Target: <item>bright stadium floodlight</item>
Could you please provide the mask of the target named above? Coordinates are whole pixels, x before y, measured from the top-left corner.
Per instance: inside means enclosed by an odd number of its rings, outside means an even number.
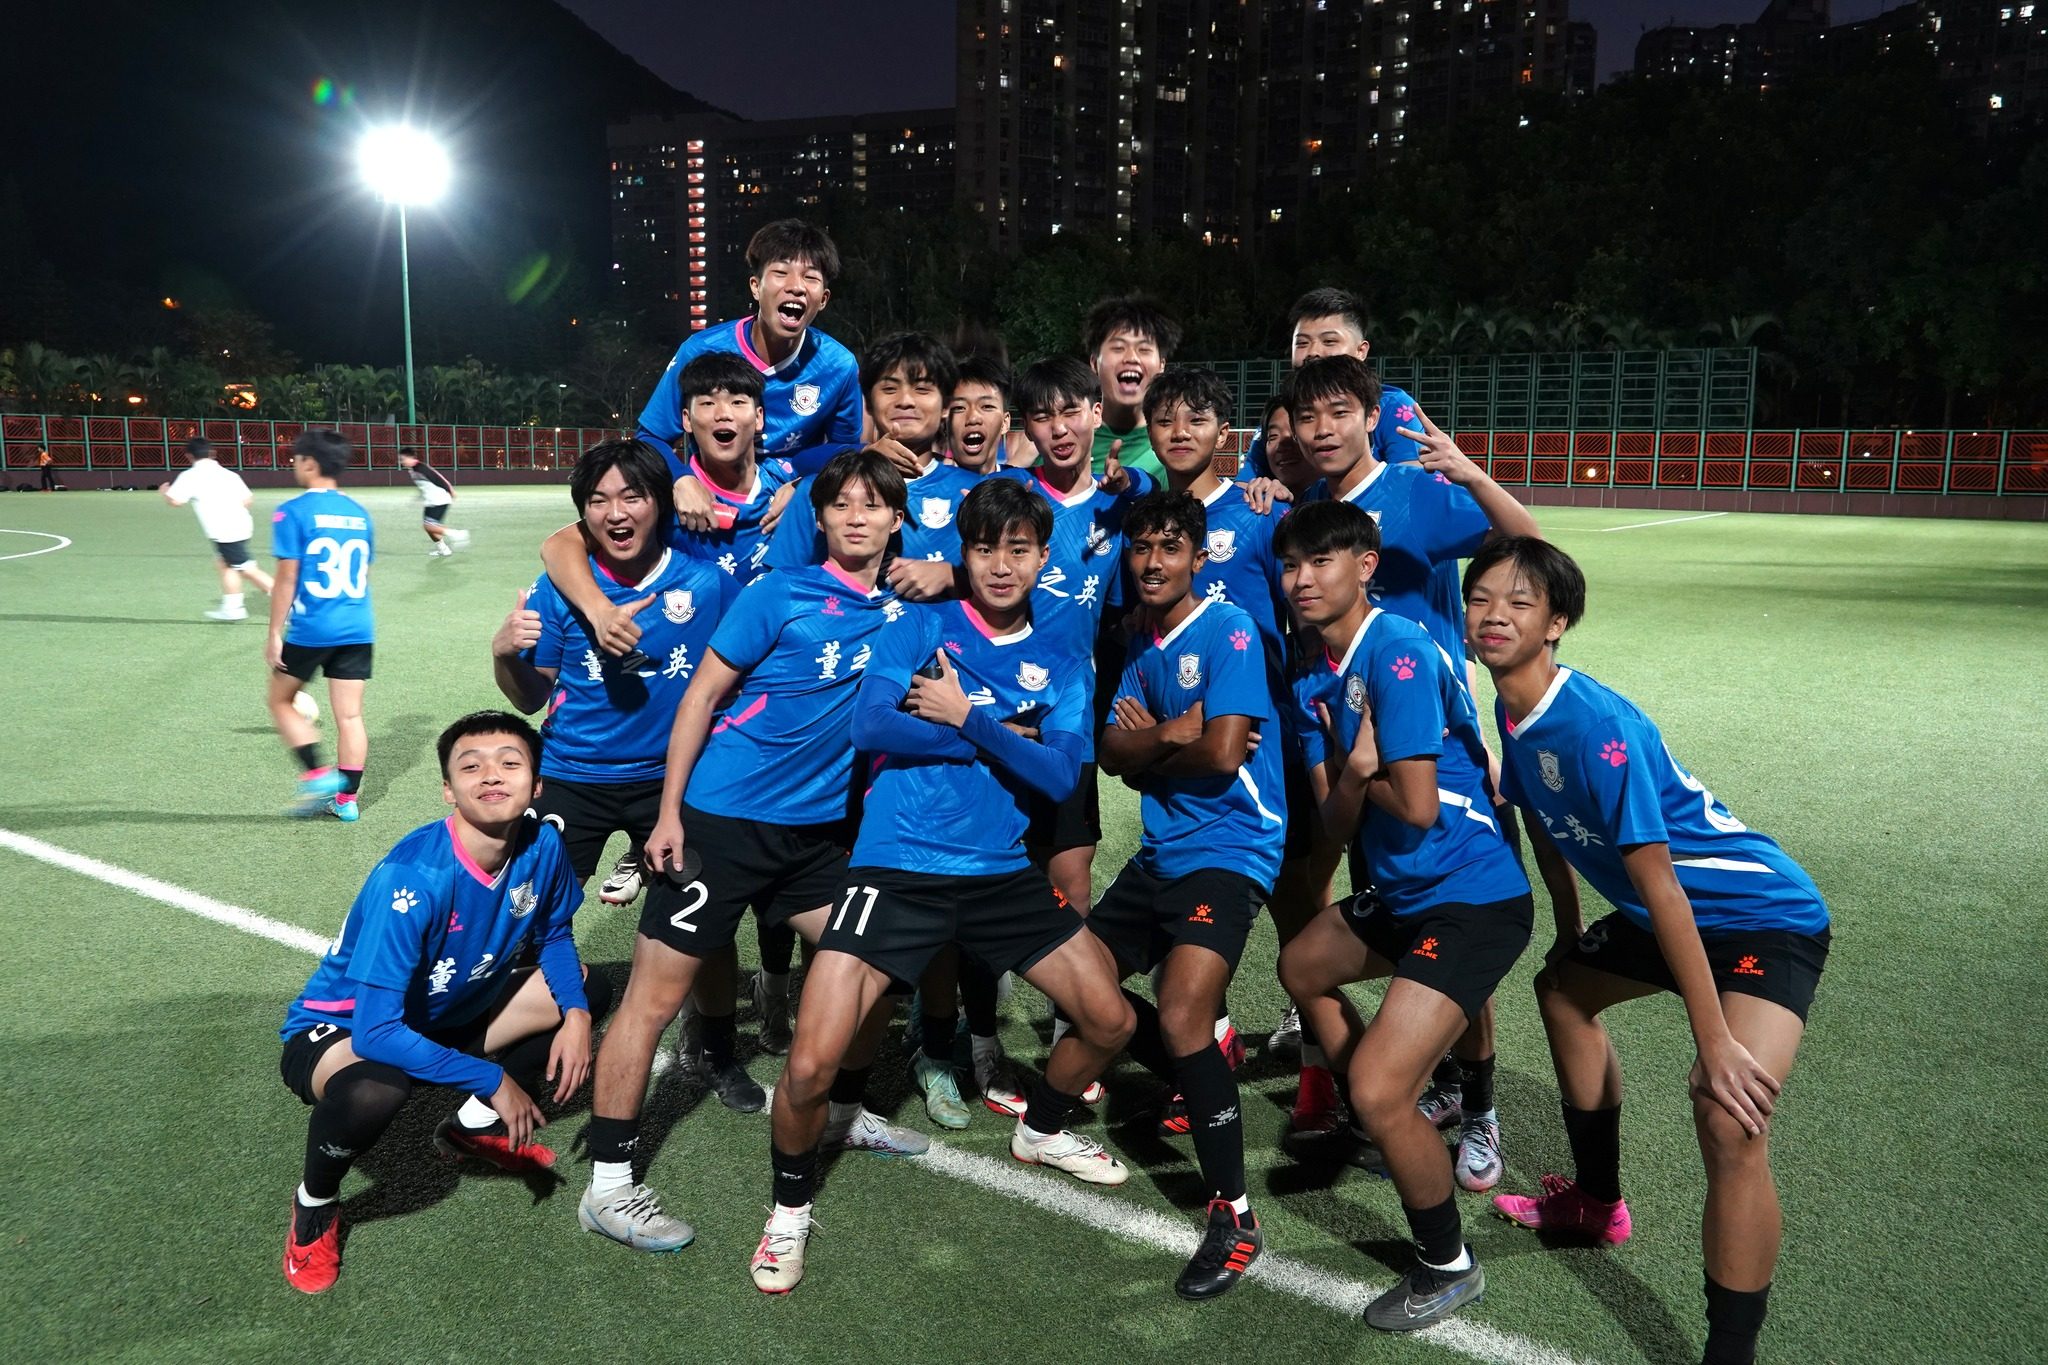
[[[406,213],[408,205],[428,205],[445,194],[452,174],[446,150],[426,132],[404,125],[392,125],[372,130],[363,137],[358,149],[358,167],[366,183],[385,202],[396,206],[399,212],[402,302],[408,425],[417,424],[409,286],[409,260]]]

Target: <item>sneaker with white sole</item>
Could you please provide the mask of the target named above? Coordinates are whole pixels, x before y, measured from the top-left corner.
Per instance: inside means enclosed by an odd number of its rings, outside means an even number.
[[[829,1121],[821,1134],[820,1149],[826,1150],[867,1151],[886,1156],[917,1156],[929,1151],[930,1138],[914,1130],[887,1123],[863,1106],[848,1120],[840,1125]]]
[[[654,1192],[643,1184],[635,1184],[613,1192],[608,1198],[599,1199],[594,1190],[587,1187],[579,1203],[578,1218],[583,1227],[633,1249],[656,1253],[679,1251],[694,1240],[694,1229],[686,1222],[664,1213]]]
[[[803,1278],[807,1246],[813,1227],[810,1204],[799,1210],[786,1210],[778,1206],[772,1210],[760,1242],[750,1261],[750,1274],[755,1287],[765,1293],[780,1294],[790,1292]]]
[[[441,557],[451,557],[454,553],[453,548],[445,543],[438,543],[426,553],[428,558]]]
[[[236,622],[248,619],[249,614],[245,608],[219,608],[206,611],[204,615],[209,619],[221,622]]]
[[[1012,1118],[1021,1118],[1028,1107],[1028,1097],[1021,1077],[1004,1053],[999,1049],[991,1055],[975,1057],[974,1064],[976,1086],[986,1107],[996,1113]]]
[[[614,905],[630,905],[640,896],[642,889],[642,867],[640,856],[630,851],[620,857],[600,887],[599,898],[604,903]]]
[[[759,1019],[757,1042],[763,1051],[775,1055],[786,1055],[793,1040],[789,994],[789,977],[784,975],[779,989],[769,983],[765,972],[755,971],[751,984],[751,997]]]
[[[1106,1089],[1099,1079],[1090,1083],[1080,1094],[1077,1098],[1081,1105],[1092,1108],[1100,1106],[1106,1100]]]
[[[1465,1117],[1461,1124],[1455,1162],[1455,1172],[1458,1184],[1467,1191],[1483,1192],[1494,1188],[1502,1178],[1504,1159],[1501,1148],[1500,1128],[1491,1110],[1485,1114]]]
[[[1052,1167],[1066,1172],[1086,1183],[1109,1186],[1120,1185],[1128,1179],[1128,1169],[1104,1149],[1100,1143],[1083,1135],[1064,1130],[1042,1141],[1031,1139],[1020,1120],[1012,1135],[1010,1148],[1013,1158],[1022,1163]]]

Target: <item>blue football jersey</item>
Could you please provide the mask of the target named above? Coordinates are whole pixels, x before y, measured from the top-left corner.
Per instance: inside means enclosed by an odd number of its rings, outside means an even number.
[[[982,479],[979,474],[936,460],[924,473],[907,482],[907,509],[896,552],[910,560],[961,562],[960,538],[956,523],[958,511],[968,492]],[[771,540],[767,563],[772,568],[791,568],[824,563],[828,551],[810,502],[815,475],[799,480],[790,503]]]
[[[1343,499],[1368,512],[1379,526],[1382,542],[1379,564],[1369,585],[1369,599],[1378,607],[1424,625],[1433,640],[1456,662],[1462,678],[1465,654],[1464,615],[1458,561],[1476,552],[1492,527],[1471,493],[1417,464],[1380,464]],[[1306,502],[1330,497],[1328,481],[1319,481],[1303,494]]]
[[[1368,802],[1363,808],[1354,844],[1387,908],[1402,917],[1445,903],[1486,904],[1526,894],[1530,886],[1494,819],[1486,781],[1487,765],[1475,708],[1462,680],[1462,673],[1416,622],[1374,608],[1339,661],[1325,656],[1295,684],[1296,715],[1304,759],[1311,767],[1328,760],[1333,783],[1358,735],[1361,717],[1369,708],[1382,763],[1427,756],[1436,760],[1439,806],[1435,824],[1421,830]],[[1317,714],[1318,702],[1329,711],[1335,734],[1325,734]]]
[[[1131,472],[1131,483],[1124,493],[1113,495],[1102,490],[1092,478],[1084,477],[1069,496],[1060,494],[1034,469],[1004,468],[991,477],[1013,478],[1045,497],[1053,506],[1054,520],[1047,563],[1034,590],[1034,615],[1043,604],[1056,603],[1082,608],[1098,626],[1108,604],[1121,601],[1124,544],[1123,520],[1131,503],[1154,487],[1149,477],[1138,471]]]
[[[516,850],[494,878],[483,872],[458,844],[451,817],[421,827],[402,838],[370,873],[332,944],[287,1013],[282,1038],[324,1023],[352,1024],[358,984],[404,992],[404,1024],[419,1033],[458,1027],[493,1006],[509,983],[521,946],[566,933],[583,896],[558,831],[543,821],[522,820]]]
[[[1420,448],[1415,439],[1398,434],[1398,428],[1420,430],[1418,410],[1412,397],[1399,387],[1382,385],[1379,420],[1370,437],[1370,447],[1374,457],[1385,463],[1406,463],[1420,460]],[[1271,470],[1265,454],[1264,432],[1259,431],[1243,459],[1248,477],[1271,477]]]
[[[1256,626],[1249,614],[1229,603],[1203,599],[1189,616],[1163,636],[1143,633],[1134,642],[1116,695],[1135,697],[1162,724],[1201,704],[1205,721],[1224,715],[1247,715],[1264,741],[1234,774],[1202,776],[1145,775],[1141,780],[1142,836],[1136,860],[1143,871],[1162,880],[1173,880],[1205,867],[1241,872],[1269,890],[1279,869],[1285,837],[1286,813],[1279,726]]]
[[[1744,825],[1670,754],[1656,725],[1628,699],[1584,674],[1561,667],[1542,701],[1517,725],[1509,727],[1504,709],[1496,708],[1502,731],[1503,796],[1536,814],[1568,862],[1597,892],[1638,925],[1650,928],[1649,913],[1623,865],[1622,852],[1633,845],[1664,842],[1702,933],[1765,929],[1815,934],[1829,926],[1829,913],[1812,879],[1773,839]]]
[[[664,774],[668,742],[676,710],[724,612],[741,588],[736,579],[711,565],[667,550],[644,580],[628,584],[613,578],[594,555],[590,560],[593,576],[609,600],[621,604],[653,595],[657,600],[634,618],[643,631],[637,648],[653,663],[649,669],[627,672],[590,637],[587,621],[562,597],[545,573],[536,581],[527,605],[541,616],[541,638],[521,656],[532,666],[557,671],[543,726],[542,777],[607,784],[661,780]]]
[[[905,605],[883,585],[870,593],[832,563],[823,566],[771,573],[747,587],[731,605],[708,646],[745,677],[738,694],[718,720],[691,775],[684,798],[693,806],[714,814],[791,826],[833,823],[847,817],[856,779],[850,724],[857,690],[884,624],[904,614]]]
[[[669,457],[673,474],[678,478],[686,471],[674,448],[687,429],[679,385],[680,371],[701,354],[724,352],[741,355],[764,376],[762,406],[765,419],[762,448],[768,455],[783,455],[824,443],[854,444],[862,440],[863,410],[856,359],[842,344],[814,328],[808,329],[791,355],[779,365],[770,366],[749,343],[749,331],[755,320],[752,316],[707,327],[683,340],[639,416],[639,433]]]
[[[285,631],[285,642],[309,648],[374,642],[375,635],[369,587],[369,567],[374,558],[374,527],[367,509],[337,489],[309,490],[282,503],[273,513],[272,548],[276,559],[299,561],[298,577]]]
[[[1211,600],[1226,602],[1248,613],[1256,626],[1263,653],[1276,678],[1282,674],[1281,663],[1285,656],[1282,622],[1288,617],[1279,563],[1273,549],[1274,533],[1286,509],[1284,503],[1258,514],[1245,502],[1243,485],[1226,481],[1204,501],[1207,524],[1206,563],[1193,579],[1193,591]]]
[[[689,558],[712,563],[743,585],[768,572],[771,537],[764,535],[760,526],[770,509],[775,492],[798,477],[788,460],[766,458],[758,463],[755,480],[744,497],[729,495],[711,480],[693,457],[684,471],[700,480],[712,497],[721,520],[731,523],[708,532],[689,531],[672,522],[664,536],[668,547]]]
[[[1030,792],[978,754],[970,760],[868,755],[870,780],[852,864],[939,875],[976,876],[1018,871],[1029,865],[1023,846]],[[944,648],[970,702],[1003,720],[1018,719],[1039,729],[1042,737],[1061,732],[1084,737],[1093,687],[1089,656],[1070,629],[1040,630],[1034,621],[1000,637],[992,634],[969,602],[951,601],[913,605],[880,636],[873,667],[908,690],[914,673]]]

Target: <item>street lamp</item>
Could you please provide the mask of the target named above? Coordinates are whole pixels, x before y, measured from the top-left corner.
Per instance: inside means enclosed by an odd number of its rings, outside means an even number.
[[[372,130],[364,136],[358,150],[358,167],[366,183],[386,203],[396,205],[399,213],[407,411],[408,425],[417,423],[409,286],[409,265],[406,213],[407,206],[431,204],[445,192],[452,173],[446,151],[426,132],[404,125],[392,125]]]

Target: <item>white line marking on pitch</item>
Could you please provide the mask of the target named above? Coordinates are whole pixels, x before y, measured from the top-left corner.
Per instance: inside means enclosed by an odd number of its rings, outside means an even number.
[[[11,554],[0,555],[0,560],[8,560],[34,556],[52,552],[69,547],[73,542],[68,538],[57,534],[9,528],[0,528],[0,534],[25,535],[50,539],[58,543],[39,549]]]
[[[10,830],[0,829],[0,845],[23,855],[123,889],[198,916],[318,956],[326,953],[330,939],[303,929],[65,849]]]
[[[1684,516],[1614,527],[1599,528],[1604,532],[1629,530],[1707,519],[1728,515],[1727,511]]]
[[[1182,1258],[1192,1256],[1200,1237],[1192,1223],[1088,1191],[1059,1177],[1033,1172],[935,1141],[926,1154],[905,1163],[909,1169],[926,1169],[1089,1226],[1101,1232]],[[325,954],[330,941],[316,934],[10,830],[0,829],[0,845],[30,858],[89,877],[201,917],[317,956]],[[1295,1297],[1343,1317],[1357,1319],[1368,1302],[1387,1288],[1348,1278],[1269,1251],[1250,1268],[1247,1277],[1273,1291]],[[1419,1339],[1488,1365],[1581,1365],[1578,1358],[1515,1334],[1466,1319],[1454,1319],[1414,1334]],[[657,1051],[657,1062],[669,1051]]]

